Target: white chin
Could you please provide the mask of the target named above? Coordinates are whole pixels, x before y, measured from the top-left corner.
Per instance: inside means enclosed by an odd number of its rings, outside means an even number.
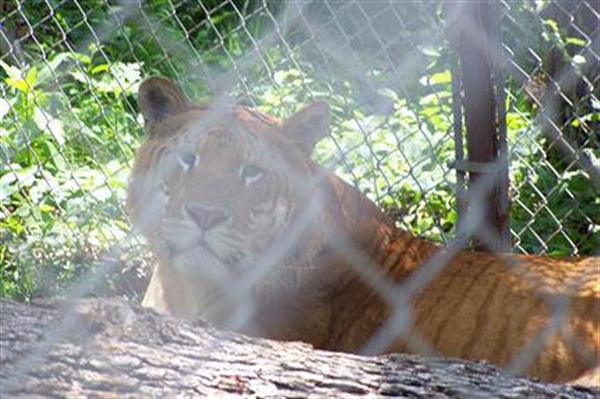
[[[215,283],[219,286],[224,286],[234,278],[222,262],[209,252],[196,248],[191,250],[176,254],[171,260],[173,267],[180,272],[190,276],[190,278],[201,279],[206,282]]]
[[[199,309],[202,316],[217,326],[235,329],[240,328],[248,323],[258,309],[258,305],[253,297],[253,292],[251,288],[246,286],[235,272],[231,272],[228,267],[210,253],[195,248],[195,249],[180,253],[171,258],[172,265],[179,272],[187,276],[194,287],[195,295],[201,296]]]

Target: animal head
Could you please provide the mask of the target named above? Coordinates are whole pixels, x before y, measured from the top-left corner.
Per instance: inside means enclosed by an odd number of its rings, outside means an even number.
[[[127,205],[134,224],[146,237],[160,260],[183,272],[226,285],[240,276],[254,273],[254,278],[259,281],[268,268],[293,262],[294,255],[302,251],[304,263],[308,255],[319,250],[314,244],[320,240],[319,219],[322,215],[319,207],[319,169],[309,158],[316,143],[328,133],[329,109],[324,102],[314,102],[284,122],[238,106],[201,106],[190,103],[175,83],[163,78],[149,78],[140,86],[138,99],[149,137],[138,151],[129,187]]]

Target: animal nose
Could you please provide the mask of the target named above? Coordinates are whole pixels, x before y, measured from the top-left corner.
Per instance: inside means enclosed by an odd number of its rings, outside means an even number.
[[[223,223],[229,219],[230,213],[226,210],[215,208],[211,208],[192,203],[186,203],[184,206],[185,212],[189,215],[199,228],[205,232]]]

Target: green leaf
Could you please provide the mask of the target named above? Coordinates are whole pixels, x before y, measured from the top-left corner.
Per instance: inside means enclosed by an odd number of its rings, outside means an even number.
[[[9,172],[0,177],[0,202],[2,202],[12,194],[17,189],[13,184],[17,179],[16,175],[9,171]]]
[[[91,63],[91,59],[88,55],[80,53],[75,53],[72,53],[73,60],[74,59],[84,64],[89,64]]]
[[[29,88],[32,89],[34,88],[37,81],[38,69],[34,66],[32,66],[27,73],[25,77],[25,80],[28,85]]]
[[[430,83],[433,84],[446,84],[451,83],[452,78],[451,74],[449,70],[446,70],[441,72],[435,73],[428,78]]]
[[[37,70],[35,67],[31,67],[27,72],[23,71],[0,60],[0,65],[4,70],[8,76],[5,81],[9,86],[14,88],[24,93],[30,92],[34,87],[37,76]]]
[[[421,48],[420,47],[421,52],[426,55],[432,57],[439,57],[441,54],[438,48],[437,48],[430,46],[425,46]]]
[[[48,132],[57,142],[61,146],[63,146],[65,142],[64,135],[64,129],[62,121],[54,117],[43,109],[38,107],[35,107],[33,115],[33,119],[39,129],[43,131]]]
[[[68,169],[63,157],[56,148],[52,142],[48,140],[45,143],[51,155],[51,157],[56,168],[60,171],[67,171]]]
[[[21,70],[4,62],[4,61],[0,60],[0,67],[5,71],[9,78],[16,80],[22,79],[22,75]]]
[[[588,43],[584,40],[580,38],[574,37],[569,37],[565,39],[567,44],[575,45],[581,47],[585,47],[587,44]]]
[[[38,75],[37,80],[39,84],[43,85],[50,79],[54,77],[56,72],[63,62],[68,59],[72,59],[72,53],[62,52],[53,57],[48,63],[45,63],[40,67]]]
[[[24,93],[28,93],[30,90],[29,86],[28,86],[26,81],[24,79],[20,79],[6,78],[5,82],[11,87],[20,91]]]
[[[109,65],[107,64],[101,64],[92,68],[90,71],[91,74],[97,74],[103,72],[105,72],[109,70]]]
[[[558,33],[559,31],[559,27],[556,21],[555,21],[551,19],[547,19],[543,21],[543,23],[544,25],[550,27],[554,33]]]
[[[22,168],[18,165],[12,164],[12,170],[7,173],[0,178],[0,200],[2,201],[14,193],[24,188],[31,187],[35,182],[35,174],[37,171],[37,166],[31,166],[26,168]]]
[[[54,211],[55,209],[56,208],[51,205],[46,203],[41,203],[39,206],[39,210],[42,212],[49,213]]]

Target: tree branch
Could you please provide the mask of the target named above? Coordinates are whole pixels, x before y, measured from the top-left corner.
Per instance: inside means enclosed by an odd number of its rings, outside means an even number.
[[[599,392],[584,388],[545,384],[509,375],[486,363],[434,358],[427,359],[405,354],[369,357],[315,350],[306,344],[277,342],[214,329],[202,321],[189,322],[167,317],[118,299],[89,299],[79,301],[28,305],[0,299],[0,396],[46,397],[51,396],[153,397],[239,395],[265,397],[304,397],[310,395],[324,397],[379,396],[434,397],[438,398],[467,396],[581,398],[598,397]]]

